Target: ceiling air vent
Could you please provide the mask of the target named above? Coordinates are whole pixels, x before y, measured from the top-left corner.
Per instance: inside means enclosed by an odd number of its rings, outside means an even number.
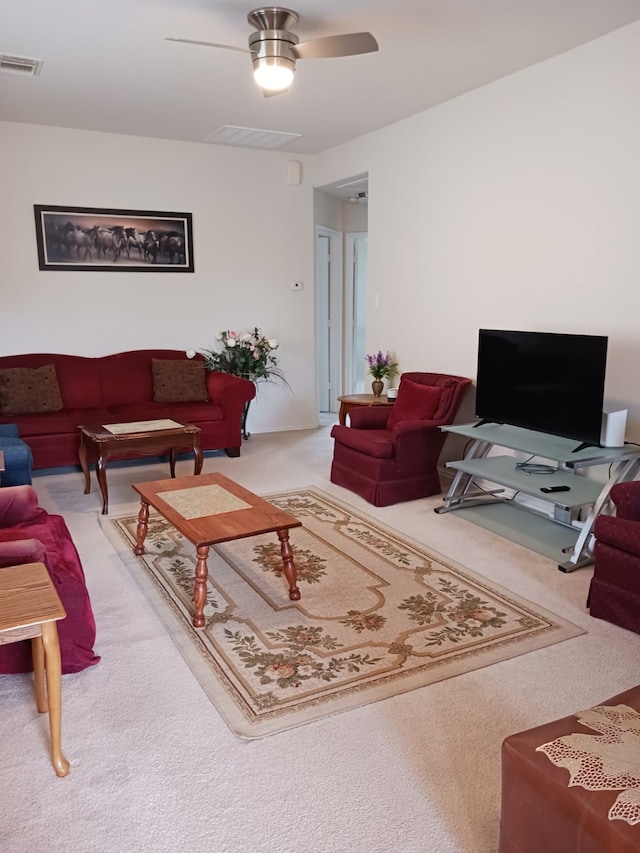
[[[276,131],[271,131],[234,126],[223,126],[206,137],[205,141],[210,143],[244,147],[275,149],[282,147],[296,139],[302,138],[302,134]]]
[[[39,60],[30,58],[4,54],[0,54],[0,72],[6,73],[19,74],[29,76],[35,76],[39,74],[43,63]]]

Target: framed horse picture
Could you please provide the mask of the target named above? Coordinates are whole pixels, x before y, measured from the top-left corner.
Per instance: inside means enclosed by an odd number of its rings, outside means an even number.
[[[192,214],[185,213],[99,208],[34,205],[39,270],[155,272],[194,272],[192,224]]]

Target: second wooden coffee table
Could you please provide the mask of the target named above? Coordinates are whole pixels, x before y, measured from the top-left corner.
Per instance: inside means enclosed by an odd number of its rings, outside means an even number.
[[[284,573],[289,585],[289,599],[296,601],[300,599],[293,554],[289,540],[289,529],[302,526],[300,521],[221,474],[214,473],[190,477],[185,477],[133,484],[141,499],[137,530],[137,543],[133,551],[138,557],[145,553],[144,544],[148,527],[150,504],[190,542],[196,547],[197,559],[194,587],[194,627],[203,627],[205,623],[203,610],[206,599],[206,588],[208,573],[208,553],[211,545],[275,531],[280,541]]]
[[[102,514],[108,514],[108,490],[106,472],[106,460],[113,457],[144,456],[169,453],[170,469],[171,477],[175,477],[175,463],[177,451],[188,448],[193,450],[194,458],[194,474],[199,474],[202,468],[203,458],[200,443],[200,428],[191,424],[185,424],[168,419],[150,421],[100,425],[82,425],[78,428],[80,433],[79,456],[80,464],[85,477],[85,495],[90,493],[90,477],[87,458],[89,448],[96,453],[96,474],[103,499]]]

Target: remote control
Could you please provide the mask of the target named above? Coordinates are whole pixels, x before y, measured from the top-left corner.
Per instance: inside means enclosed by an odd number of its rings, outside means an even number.
[[[544,493],[551,493],[569,491],[570,487],[566,485],[557,485],[555,486],[541,487],[540,491]]]

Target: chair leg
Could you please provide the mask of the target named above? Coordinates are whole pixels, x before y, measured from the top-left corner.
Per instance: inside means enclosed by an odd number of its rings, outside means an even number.
[[[57,630],[55,622],[49,622],[42,625],[42,639],[44,650],[51,742],[51,753],[52,761],[56,774],[60,777],[66,776],[69,772],[70,766],[61,749],[61,657]]]

